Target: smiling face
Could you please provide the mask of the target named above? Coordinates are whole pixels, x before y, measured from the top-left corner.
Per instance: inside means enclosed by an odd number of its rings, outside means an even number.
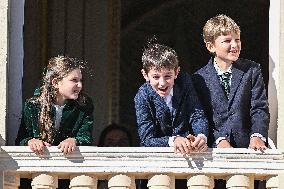
[[[76,69],[75,69],[68,74],[62,79],[61,80],[53,79],[52,83],[55,88],[56,88],[58,92],[56,98],[56,104],[61,105],[63,105],[65,100],[68,99],[73,99],[73,100],[77,99],[82,88],[82,74],[80,69],[78,68]]]
[[[216,38],[214,42],[215,43],[207,42],[206,45],[207,49],[212,53],[216,54],[215,55],[216,61],[221,64],[223,63],[230,64],[237,60],[239,57],[241,49],[241,44],[240,35],[241,34],[232,32],[226,35],[221,35]]]
[[[178,70],[163,68],[159,69],[161,70],[154,69],[156,68],[151,68],[147,74],[143,69],[142,72],[142,73],[147,82],[148,80],[149,82],[152,87],[157,93],[159,95],[162,97],[168,96],[170,93],[170,92],[174,85],[174,80],[176,79],[179,72],[179,68],[176,69]]]

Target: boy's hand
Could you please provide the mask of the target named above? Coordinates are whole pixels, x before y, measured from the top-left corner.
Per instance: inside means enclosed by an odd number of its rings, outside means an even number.
[[[32,138],[34,139],[30,139],[28,142],[28,145],[32,151],[39,155],[43,155],[44,153],[44,146],[49,146],[47,147],[51,146],[50,144],[39,139]]]
[[[178,136],[174,139],[174,152],[177,153],[179,152],[180,153],[184,155],[185,156],[186,154],[190,154],[193,150],[191,146],[191,144],[190,140],[184,137]]]
[[[258,150],[262,151],[267,149],[267,147],[266,147],[264,142],[261,138],[257,137],[252,137],[250,140],[249,148],[256,150]]]
[[[194,151],[198,152],[202,152],[207,151],[208,147],[206,143],[204,138],[200,136],[198,136],[196,137],[190,134],[190,135],[187,136],[187,137],[191,142],[191,147],[192,147]]]
[[[60,149],[65,155],[68,154],[72,153],[75,149],[76,145],[76,139],[74,138],[68,138],[64,140],[58,145],[58,149]]]
[[[233,148],[227,140],[221,140],[217,146],[217,148]]]

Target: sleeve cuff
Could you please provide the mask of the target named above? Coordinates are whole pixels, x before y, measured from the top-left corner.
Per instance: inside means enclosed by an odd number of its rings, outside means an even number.
[[[168,144],[170,147],[174,147],[174,141],[177,136],[180,136],[178,135],[174,136],[169,137]]]
[[[216,146],[223,140],[227,140],[227,138],[225,137],[219,137],[216,141]]]
[[[203,138],[206,144],[207,144],[207,137],[203,134],[199,134],[196,136]]]
[[[258,133],[253,133],[250,137],[250,138],[255,137],[259,137],[262,141],[266,142],[267,140],[266,139],[262,134]]]

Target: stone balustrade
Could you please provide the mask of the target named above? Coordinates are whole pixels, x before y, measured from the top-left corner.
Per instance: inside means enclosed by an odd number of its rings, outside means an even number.
[[[43,156],[39,156],[30,151],[29,147],[11,146],[1,146],[0,151],[0,188],[9,189],[16,189],[20,184],[20,178],[32,178],[31,186],[35,189],[55,189],[58,185],[58,180],[63,179],[70,179],[70,189],[96,189],[98,180],[108,180],[108,187],[111,189],[135,189],[135,179],[148,179],[148,189],[175,189],[175,179],[187,179],[187,183],[188,189],[213,189],[214,185],[214,179],[224,179],[228,189],[253,189],[253,180],[267,180],[266,189],[279,189],[284,187],[279,186],[278,181],[278,175],[284,174],[284,154],[282,151],[269,149],[264,152],[256,151],[249,149],[209,149],[209,151],[204,153],[193,153],[189,156],[185,157],[179,154],[173,154],[173,148],[121,147],[110,148],[94,147],[90,146],[86,147],[78,147],[76,151],[70,155],[64,155],[55,147],[48,147]]]

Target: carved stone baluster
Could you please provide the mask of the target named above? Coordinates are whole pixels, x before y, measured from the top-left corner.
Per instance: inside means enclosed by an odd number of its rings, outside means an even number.
[[[32,189],[54,189],[58,188],[58,177],[57,175],[42,173],[38,174],[33,175],[33,179],[31,185],[32,185]]]
[[[75,175],[77,176],[72,176],[70,180],[70,189],[96,189],[97,187],[97,183],[98,179],[94,177],[87,175]]]
[[[4,188],[7,189],[18,189],[18,188],[20,185],[20,176],[18,174],[11,172],[5,172],[4,175]]]
[[[187,184],[188,189],[213,189],[214,187],[214,180],[212,176],[202,175],[194,175],[187,178],[188,179]]]
[[[172,189],[171,180],[174,180],[170,178],[172,177],[170,177],[166,175],[157,175],[153,176],[153,177],[149,179],[147,186],[150,189]]]
[[[130,177],[125,175],[118,175],[111,177],[108,182],[108,188],[111,189],[130,189],[134,188],[133,185],[134,182],[132,182]]]
[[[267,189],[278,189],[279,187],[279,176],[276,176],[272,177],[268,179],[267,178],[267,182],[266,185]]]
[[[227,189],[252,189],[253,187],[253,177],[251,177],[244,175],[232,175],[234,176],[230,176],[227,178],[227,182],[226,185]]]

